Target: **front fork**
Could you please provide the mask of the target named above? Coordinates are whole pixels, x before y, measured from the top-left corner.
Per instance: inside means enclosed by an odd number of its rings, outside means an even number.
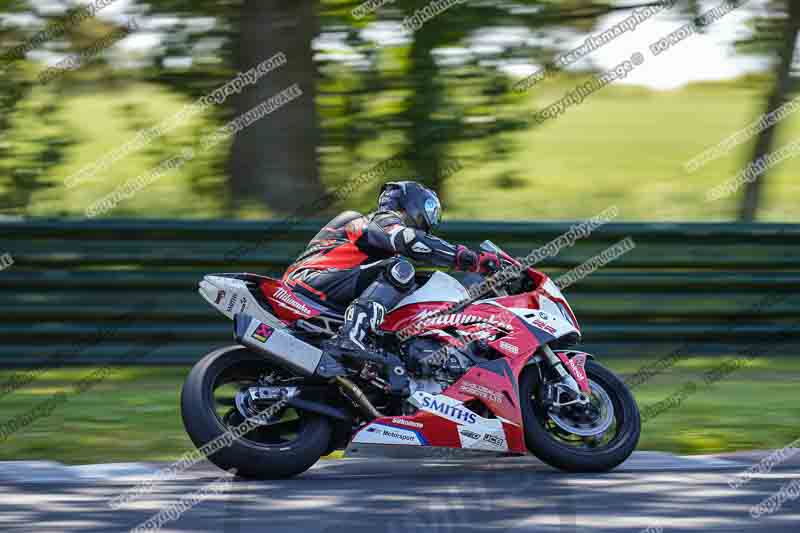
[[[542,402],[549,407],[557,409],[573,404],[586,405],[590,403],[590,389],[585,371],[583,366],[585,362],[587,354],[576,354],[574,359],[578,359],[578,364],[564,352],[555,353],[549,345],[542,345],[540,350],[545,359],[558,375],[559,381],[555,383],[542,383],[540,394]]]
[[[562,383],[580,395],[581,391],[581,388],[576,380],[565,367],[565,366],[562,360],[549,346],[545,344],[540,349],[546,360],[559,376]]]

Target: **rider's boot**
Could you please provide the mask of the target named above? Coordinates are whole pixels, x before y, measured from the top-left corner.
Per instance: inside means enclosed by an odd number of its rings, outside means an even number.
[[[374,340],[385,313],[385,307],[378,302],[359,299],[352,303],[347,309],[344,323],[338,335],[331,340],[325,347],[325,354],[351,368],[358,368],[369,362],[375,363],[381,370],[381,377],[387,381],[392,394],[401,395],[409,395],[409,383],[403,364],[396,356],[382,352],[374,346]]]
[[[368,287],[346,310],[344,323],[338,335],[325,346],[325,354],[337,361],[351,367],[360,366],[367,362],[376,363],[382,370],[382,377],[388,382],[390,390],[393,394],[408,395],[409,383],[403,364],[397,356],[383,352],[374,347],[374,342],[387,310],[395,306],[402,298],[413,282],[413,268],[406,261],[398,261]],[[407,265],[411,269],[410,274],[405,274],[401,268]],[[401,285],[396,278],[405,281],[405,286]],[[401,273],[406,275],[400,278]]]
[[[354,358],[368,359],[370,350],[366,345],[371,344],[372,335],[377,334],[379,326],[383,321],[386,311],[385,307],[381,303],[374,301],[365,301],[359,299],[350,304],[345,313],[343,326],[338,336],[333,339],[332,346],[338,349],[348,356]]]

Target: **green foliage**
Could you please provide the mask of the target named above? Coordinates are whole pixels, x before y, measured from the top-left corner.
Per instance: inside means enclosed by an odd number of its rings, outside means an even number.
[[[575,219],[592,216],[612,204],[620,205],[620,220],[729,220],[734,217],[739,194],[713,203],[705,203],[705,191],[734,176],[745,165],[752,149],[752,141],[690,175],[682,168],[685,162],[755,119],[762,111],[760,103],[769,86],[769,79],[749,77],[735,82],[705,83],[670,92],[657,92],[634,87],[610,86],[556,120],[531,129],[450,143],[445,158],[458,160],[463,168],[442,183],[448,197],[445,215],[450,219],[540,220]],[[81,217],[87,206],[129,179],[146,172],[185,146],[191,146],[218,123],[213,115],[202,116],[126,159],[95,180],[67,190],[62,179],[131,138],[145,125],[152,125],[180,109],[190,100],[152,84],[112,83],[99,100],[94,93],[75,90],[56,92],[50,87],[38,88],[12,117],[13,130],[8,138],[14,156],[1,161],[10,168],[41,170],[27,179],[38,185],[30,189],[28,201],[23,194],[27,187],[3,189],[4,206],[21,206],[12,213],[45,216],[64,214]],[[396,111],[398,97],[371,98],[350,95],[344,76],[335,78],[343,95],[320,95],[321,122],[326,131],[336,132],[337,137],[323,140],[322,177],[329,189],[342,184],[403,149],[403,134],[390,128],[373,134],[371,141],[357,142],[347,138],[349,128],[365,128]],[[219,146],[215,151],[166,176],[110,212],[108,216],[182,217],[199,218],[224,216],[225,180],[222,167],[227,147]],[[762,210],[764,221],[800,221],[797,178],[800,173],[800,158],[791,158],[774,169]],[[513,102],[519,121],[558,98],[583,78],[570,76],[550,82]],[[367,210],[373,206],[378,182],[354,192],[340,207]],[[785,120],[776,145],[781,146],[800,136],[799,114]],[[64,143],[57,159],[43,158],[41,137]],[[470,100],[475,89],[458,85],[448,99]],[[238,214],[251,219],[272,216],[262,205]],[[357,119],[335,110],[348,105],[359,108]],[[386,179],[411,178],[408,167],[399,169]],[[358,101],[347,105],[346,98]]]
[[[756,117],[767,89],[761,79],[695,86],[678,92],[660,93],[614,85],[553,123],[533,127],[531,111],[551,103],[578,81],[573,74],[532,90],[521,97],[509,90],[509,79],[498,66],[517,59],[548,65],[565,44],[522,40],[478,53],[468,47],[477,32],[502,32],[509,27],[525,27],[539,37],[566,30],[590,32],[600,17],[619,8],[616,3],[586,0],[495,2],[472,1],[454,6],[402,39],[401,23],[429,2],[420,0],[388,4],[359,21],[350,13],[361,1],[325,0],[317,3],[317,51],[314,65],[291,64],[289,68],[317,70],[320,177],[327,187],[339,185],[383,159],[399,153],[408,154],[406,170],[391,178],[418,178],[437,188],[446,198],[449,217],[509,219],[578,218],[614,202],[624,205],[623,219],[732,219],[735,197],[710,207],[702,203],[705,189],[735,174],[746,157],[741,150],[689,177],[681,170],[683,162]],[[250,0],[210,1],[167,0],[146,5],[147,16],[173,17],[176,21],[152,56],[135,56],[141,63],[125,70],[100,60],[41,88],[31,83],[44,65],[31,60],[15,62],[0,80],[0,214],[81,216],[86,206],[128,179],[147,171],[234,115],[233,106],[214,106],[204,116],[115,164],[99,181],[67,191],[63,179],[237,74],[243,7]],[[116,208],[110,216],[230,216],[250,218],[273,215],[262,203],[229,197],[228,146],[220,146]],[[797,163],[793,160],[783,164],[769,185],[764,220],[791,220],[797,216],[792,181]],[[83,48],[110,30],[111,23],[93,17],[41,47],[40,51],[63,53]],[[0,46],[7,51],[49,23],[61,21],[65,16],[39,14],[41,25],[26,27],[10,23],[0,27]],[[742,51],[769,51],[771,26],[743,45]],[[772,1],[768,17],[753,20],[754,27],[779,21],[786,3]],[[349,198],[348,205],[368,209],[374,196],[374,187]],[[31,13],[32,3],[20,0],[0,2],[5,12]],[[682,0],[674,10],[688,18],[699,11],[698,1]],[[444,181],[446,161],[457,156],[465,169]],[[388,34],[374,32],[376,21],[397,40],[394,45],[381,42]],[[170,60],[190,58],[188,66],[174,67]],[[795,119],[786,123],[782,139],[795,129]],[[696,109],[704,109],[700,122],[689,128],[686,121],[697,122]],[[264,188],[269,188],[273,176],[263,176]],[[136,2],[131,13],[145,6]]]

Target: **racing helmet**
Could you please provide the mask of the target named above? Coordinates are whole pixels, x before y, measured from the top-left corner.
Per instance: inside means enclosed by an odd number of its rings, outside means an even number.
[[[403,215],[405,224],[409,226],[429,233],[437,227],[441,220],[441,204],[435,192],[419,183],[414,181],[401,181],[397,182],[387,182],[382,186],[378,202],[379,210],[400,211]]]

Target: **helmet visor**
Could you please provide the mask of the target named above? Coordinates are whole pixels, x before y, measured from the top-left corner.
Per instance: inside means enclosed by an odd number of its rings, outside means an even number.
[[[425,200],[424,207],[424,215],[428,224],[431,229],[436,228],[439,224],[441,220],[441,206],[439,200],[434,197],[430,197]]]

